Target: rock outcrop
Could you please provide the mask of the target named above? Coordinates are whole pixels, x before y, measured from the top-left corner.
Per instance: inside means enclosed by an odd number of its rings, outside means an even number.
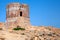
[[[28,30],[6,30],[8,29],[4,30],[5,29],[0,30],[0,40],[60,40],[60,29],[52,27],[46,27],[42,26],[44,27],[32,27]]]

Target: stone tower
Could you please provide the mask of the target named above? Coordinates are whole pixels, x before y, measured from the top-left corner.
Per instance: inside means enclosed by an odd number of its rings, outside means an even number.
[[[29,8],[27,4],[14,3],[10,3],[12,4],[8,4],[6,10],[7,8],[6,13],[6,23],[7,27],[15,27],[13,26],[17,27],[15,26],[21,26],[22,27],[30,25],[29,14]]]

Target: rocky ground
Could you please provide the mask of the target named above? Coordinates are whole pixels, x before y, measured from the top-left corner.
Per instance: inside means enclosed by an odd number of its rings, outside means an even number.
[[[0,27],[0,40],[60,40],[60,29],[52,27],[47,27],[41,26],[43,27],[39,26],[41,27],[33,27],[33,25],[30,29],[26,30],[11,30],[2,28],[2,30]]]

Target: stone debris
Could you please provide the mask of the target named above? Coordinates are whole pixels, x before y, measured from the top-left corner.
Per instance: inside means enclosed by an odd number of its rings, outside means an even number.
[[[49,32],[42,30],[38,31],[37,29],[35,30],[28,30],[20,31],[22,30],[18,31],[10,30],[12,31],[7,30],[9,31],[4,30],[0,30],[0,40],[60,40],[60,35],[59,37],[60,34],[58,33],[56,33],[52,30]],[[41,27],[40,26],[40,28],[41,28]],[[44,27],[44,29],[45,29],[45,28]],[[57,28],[57,30],[58,30],[58,29]],[[59,32],[60,32],[60,31],[59,30]]]

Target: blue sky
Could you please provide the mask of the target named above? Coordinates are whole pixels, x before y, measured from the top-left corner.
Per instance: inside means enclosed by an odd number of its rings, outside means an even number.
[[[59,28],[60,28],[60,0],[0,0],[0,22],[5,22],[6,20],[6,8],[7,4],[14,2],[18,2],[23,4],[24,3],[29,5],[30,15],[30,20],[32,25],[39,26],[53,26]]]

